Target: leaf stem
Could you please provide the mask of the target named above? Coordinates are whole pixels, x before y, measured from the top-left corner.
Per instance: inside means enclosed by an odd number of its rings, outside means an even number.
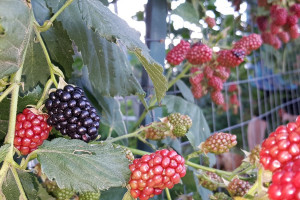
[[[167,200],[172,200],[171,197],[170,192],[168,188],[165,188],[166,196],[167,196]]]
[[[185,75],[189,70],[189,69],[193,66],[189,64],[185,64],[183,67],[183,69],[179,75],[178,75],[168,83],[168,89],[170,89],[177,81],[185,76]]]
[[[228,179],[228,176],[231,176],[231,172],[227,172],[227,171],[220,170],[213,168],[208,167],[200,165],[197,164],[190,161],[186,161],[185,164],[194,168],[203,170],[215,173],[221,176],[226,179]]]
[[[43,103],[50,88],[53,83],[53,80],[51,79],[49,79],[46,84],[43,92],[42,96],[38,102],[36,106],[37,108],[37,109],[41,107]]]
[[[63,6],[49,19],[51,20],[46,20],[42,26],[39,26],[37,27],[40,32],[44,32],[48,30],[52,25],[55,20],[64,10],[65,9],[74,1],[72,0],[67,0]]]
[[[140,128],[133,132],[128,134],[113,138],[114,139],[106,140],[109,142],[115,142],[122,139],[133,137],[137,137],[139,133],[149,128],[150,127],[143,127],[141,128]]]
[[[144,155],[150,154],[150,152],[148,152],[141,150],[133,148],[128,147],[124,147],[128,149],[134,154],[143,156]]]
[[[21,182],[17,172],[15,168],[11,167],[13,168],[10,168],[12,172],[15,179],[17,185],[20,192],[20,199],[25,200],[27,200],[26,194],[25,193]]]
[[[14,83],[12,84],[1,94],[0,99],[0,103],[10,92],[11,94],[11,92],[17,84],[18,83]]]
[[[47,63],[48,64],[51,77],[52,80],[56,88],[58,87],[58,84],[55,77],[53,67],[54,69],[54,67],[52,63],[48,52],[44,42],[42,38],[39,29],[38,31],[37,23],[35,23],[34,28],[34,30],[36,34],[38,41],[39,41],[44,53]]]

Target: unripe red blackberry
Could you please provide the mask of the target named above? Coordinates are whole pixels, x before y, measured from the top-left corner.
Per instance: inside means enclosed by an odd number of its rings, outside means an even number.
[[[216,24],[215,19],[208,16],[205,18],[205,21],[210,28],[213,28]]]
[[[189,82],[193,85],[196,85],[200,84],[204,77],[204,74],[201,72],[200,68],[196,67],[193,67],[190,69],[190,73],[193,75],[189,78]]]
[[[288,12],[285,8],[278,8],[272,12],[271,13],[272,23],[274,23],[279,26],[282,26],[287,22]]]
[[[218,186],[218,183],[223,183],[222,178],[215,173],[206,171],[207,172],[202,172],[201,174],[197,175],[199,182],[200,185],[205,188],[209,190],[213,191],[217,190]]]
[[[197,43],[193,45],[192,48],[189,49],[187,53],[186,58],[187,59],[189,63],[196,65],[201,64],[208,62],[212,59],[212,49],[207,46],[207,45],[201,43]]]
[[[212,76],[208,81],[208,87],[209,85],[212,89],[213,88],[214,91],[221,91],[223,88],[223,83],[222,79],[217,76]]]
[[[100,192],[93,192],[89,191],[89,192],[80,193],[79,198],[79,200],[99,200],[100,196]]]
[[[221,91],[213,91],[212,93],[211,91],[211,95],[210,93],[212,101],[217,105],[223,105],[225,102],[224,97]]]
[[[220,79],[224,82],[229,78],[230,74],[226,69],[225,67],[221,66],[217,66],[215,72],[214,70],[214,75],[220,78],[222,78]]]
[[[300,18],[300,4],[296,3],[294,4],[290,7],[290,11],[294,14],[299,18]]]
[[[275,171],[272,176],[272,183],[268,189],[268,192],[270,200],[298,200],[300,197],[300,158],[295,160],[288,163],[282,168]]]
[[[245,50],[241,49],[234,49],[230,50],[221,50],[218,54],[217,60],[220,65],[227,67],[235,67],[241,64],[244,60],[246,54]]]
[[[206,95],[207,91],[206,88],[205,90],[201,84],[196,84],[198,85],[192,85],[191,90],[194,97],[194,98],[199,99],[205,95]]]
[[[246,55],[248,55],[253,51],[257,49],[261,46],[263,42],[261,36],[258,34],[253,33],[248,36],[245,36],[239,40],[239,41],[234,44],[234,48],[237,49],[242,49],[244,50]]]
[[[261,146],[260,157],[260,162],[263,166],[267,170],[273,171],[280,168],[290,161],[294,159],[300,155],[300,148],[299,144],[300,140],[300,128],[298,124],[297,124],[300,120],[299,116],[296,120],[296,123],[291,122],[284,126],[279,126],[276,130],[269,135],[267,139],[264,140]]]
[[[289,32],[281,31],[283,32],[279,32],[277,35],[280,40],[284,43],[285,43],[289,42],[290,38],[289,34],[287,33]]]
[[[131,196],[134,198],[139,198],[142,200],[147,200],[155,195],[161,194],[162,190],[166,188],[172,189],[175,184],[180,182],[181,177],[185,176],[186,170],[184,163],[185,162],[184,158],[172,150],[163,149],[149,155],[145,155],[140,158],[134,160],[133,164],[129,165],[129,169],[132,171],[129,183]]]
[[[34,109],[25,108],[22,113],[19,113],[16,118],[15,133],[14,142],[14,146],[20,151],[22,155],[26,155],[37,149],[38,147],[39,146],[43,144],[43,141],[47,139],[52,128],[51,126],[47,124],[48,115],[46,114],[38,114],[38,110]]]
[[[236,178],[232,180],[229,184],[227,188],[227,189],[231,196],[239,196],[241,197],[245,195],[251,187],[250,183],[246,181],[241,180],[237,178]]]
[[[263,32],[267,30],[268,28],[268,17],[266,16],[261,16],[257,17],[257,20],[256,20],[259,30]]]
[[[182,40],[181,41],[181,42],[167,53],[166,58],[167,62],[174,66],[179,65],[186,57],[187,51],[188,51],[190,47],[190,43],[186,41]]]
[[[211,200],[231,200],[233,199],[224,193],[222,192],[218,192],[214,194],[209,197],[210,199]]]
[[[79,139],[88,142],[97,138],[100,119],[95,108],[92,106],[85,96],[83,91],[81,88],[72,86],[67,84],[63,89],[57,89],[56,91],[49,94],[49,99],[46,100],[45,105],[48,111],[49,117],[47,121],[49,125],[51,125],[61,132],[62,135],[67,135],[73,139]]]
[[[297,39],[299,36],[299,30],[298,32],[299,26],[297,24],[295,25],[290,27],[288,31],[289,31],[290,38],[293,39]]]
[[[168,136],[170,135],[170,128],[167,123],[161,122],[154,122],[150,124],[149,124],[147,129],[144,131],[145,135],[145,138],[152,140],[160,140],[164,139]]]
[[[207,137],[206,141],[200,144],[200,150],[201,148],[203,152],[208,153],[208,152],[216,154],[221,154],[229,151],[229,149],[233,147],[237,144],[236,137],[237,139],[236,135],[231,135],[233,134],[218,132],[220,133],[215,133],[208,138]]]
[[[213,71],[212,67],[208,66],[206,66],[203,71],[204,76],[208,79],[212,78],[214,73],[214,69]]]

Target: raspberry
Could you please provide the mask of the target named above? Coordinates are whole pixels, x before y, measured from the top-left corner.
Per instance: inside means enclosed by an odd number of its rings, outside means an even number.
[[[298,17],[295,15],[289,15],[287,18],[287,25],[291,27],[292,26],[296,25],[298,22]]]
[[[268,192],[270,200],[277,200],[281,199],[288,200],[293,200],[300,199],[300,159],[295,160],[288,163],[281,169],[275,171],[272,176],[272,183],[268,189]]]
[[[216,24],[215,19],[208,16],[205,18],[205,21],[210,28],[213,28]]]
[[[192,77],[189,78],[189,82],[193,85],[195,85],[200,84],[200,83],[203,79],[204,75],[198,67],[192,67],[190,71],[192,73]]]
[[[238,42],[234,44],[234,48],[237,49],[241,49],[245,50],[246,55],[248,55],[253,51],[259,49],[262,44],[262,39],[260,35],[258,34],[253,33],[248,36],[244,37],[238,41]]]
[[[229,149],[233,147],[237,144],[236,137],[237,139],[236,135],[231,135],[233,134],[218,132],[220,133],[215,133],[208,138],[206,140],[204,143],[200,144],[200,150],[201,148],[203,152],[208,153],[208,152],[216,154],[221,154],[229,151]]]
[[[22,113],[19,113],[16,118],[15,132],[14,145],[21,153],[22,155],[26,155],[37,149],[38,146],[42,145],[43,141],[47,139],[52,128],[52,127],[47,124],[48,115],[46,114],[35,114],[33,109],[25,108]]]
[[[149,126],[149,128],[144,131],[145,135],[145,138],[153,140],[160,140],[164,139],[168,136],[170,131],[170,127],[165,123],[161,122],[154,122],[147,126]]]
[[[201,174],[197,175],[199,182],[200,185],[205,188],[209,190],[213,191],[217,190],[218,186],[218,183],[223,183],[222,178],[215,173],[206,171],[207,172],[201,172]]]
[[[98,136],[98,131],[100,119],[95,108],[88,101],[84,94],[82,89],[78,87],[74,87],[70,85],[66,85],[63,90],[58,88],[56,91],[49,94],[49,99],[46,100],[45,105],[48,111],[49,117],[47,121],[49,125],[55,126],[56,129],[60,131],[62,135],[67,135],[74,139],[79,139],[88,142],[94,139]]]
[[[229,78],[230,74],[231,73],[228,73],[225,67],[219,66],[217,67],[216,68],[216,69],[214,73],[214,75],[222,79],[223,83],[224,82]]]
[[[284,31],[280,32],[277,34],[277,35],[280,40],[285,43],[288,43],[290,39],[290,37],[288,33]]]
[[[297,23],[296,25],[290,27],[289,30],[289,34],[291,39],[297,39],[299,36],[298,27]]]
[[[295,14],[299,19],[300,17],[300,4],[295,4],[290,7],[290,11]]]
[[[281,26],[276,25],[278,24],[272,23],[271,22],[270,31],[271,33],[275,35],[280,32],[280,30]]]
[[[100,192],[92,192],[88,191],[90,192],[85,192],[80,194],[79,196],[79,200],[99,200],[100,196]]]
[[[238,92],[238,88],[237,84],[232,84],[234,85],[230,85],[228,89],[228,92]]]
[[[278,8],[276,9],[272,12],[271,13],[272,23],[277,24],[275,25],[281,26],[285,24],[287,22],[288,12],[285,8]]]
[[[214,91],[212,92],[211,93],[211,98],[214,103],[218,105],[223,105],[224,103],[224,97],[222,93],[220,92],[222,91]]]
[[[273,171],[282,167],[286,163],[292,160],[300,155],[300,148],[299,144],[300,140],[300,133],[296,123],[291,122],[286,125],[286,126],[282,125],[278,127],[275,131],[270,134],[268,138],[264,140],[262,144],[262,148],[260,152],[260,162],[266,170]],[[300,117],[298,117],[296,122],[300,122]]]
[[[268,26],[268,17],[266,16],[261,16],[257,17],[257,20],[256,20],[259,30],[263,32],[267,30]]]
[[[211,200],[231,200],[233,199],[224,193],[222,192],[218,192],[214,194],[209,197],[210,199]]]
[[[131,189],[130,193],[133,198],[139,198],[142,200],[147,200],[155,195],[161,194],[162,190],[166,188],[172,189],[175,184],[180,183],[180,178],[185,176],[186,170],[184,163],[185,161],[183,157],[179,155],[173,150],[170,151],[166,149],[163,149],[149,155],[145,155],[140,158],[134,160],[133,164],[129,165],[129,168],[132,172],[130,178],[129,184]]]
[[[75,192],[70,189],[64,188],[65,189],[61,189],[57,187],[53,192],[53,193],[57,200],[69,200],[73,195],[74,197]]]
[[[191,118],[187,115],[183,115],[179,113],[173,113],[171,114],[170,114],[167,118],[170,123],[174,126],[178,125],[182,125],[186,127],[188,129],[192,126],[192,122]]]
[[[242,49],[234,49],[230,50],[221,50],[218,54],[217,60],[220,65],[227,67],[235,67],[242,63],[244,59],[245,55],[245,51]]]
[[[210,66],[206,66],[203,71],[204,76],[208,79],[212,78],[214,73],[214,71]]]
[[[213,90],[217,91],[221,91],[223,88],[223,83],[222,79],[216,76],[213,76],[209,79],[208,84],[209,86],[213,88]]]
[[[171,50],[167,53],[166,58],[167,62],[174,66],[179,65],[185,58],[187,52],[190,47],[190,43],[186,41],[182,40],[181,41],[181,42]]]
[[[206,93],[207,92],[203,90],[202,85],[198,84],[199,85],[192,85],[192,86],[191,90],[194,97],[194,98],[199,99],[205,95]]]
[[[231,196],[240,196],[240,197],[244,196],[251,187],[251,184],[250,186],[249,182],[241,180],[237,178],[236,178],[232,180],[229,184],[227,188],[227,189]]]
[[[212,59],[212,49],[211,49],[206,45],[201,43],[197,43],[192,46],[192,47],[187,53],[186,57],[189,63],[196,65],[201,64],[208,62]]]

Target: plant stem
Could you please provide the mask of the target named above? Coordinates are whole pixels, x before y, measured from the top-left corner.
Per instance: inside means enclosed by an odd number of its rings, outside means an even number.
[[[37,108],[37,109],[41,107],[43,103],[50,88],[53,83],[52,79],[49,79],[46,84],[43,92],[42,96],[38,102],[36,106]]]
[[[0,102],[12,91],[17,84],[18,83],[14,83],[12,84],[1,94],[0,98]]]
[[[52,80],[56,88],[58,87],[58,83],[57,82],[54,74],[53,65],[51,61],[50,57],[44,42],[42,38],[39,30],[38,29],[37,24],[36,26],[37,22],[34,26],[34,30],[36,34],[38,41],[39,41],[44,53],[47,63],[48,64],[51,77]]]
[[[150,154],[150,152],[143,151],[138,149],[128,147],[124,147],[128,149],[134,154],[143,156],[144,155]]]
[[[185,164],[194,168],[203,170],[215,173],[227,179],[229,177],[224,177],[224,175],[227,176],[231,176],[231,172],[227,172],[227,171],[220,170],[213,168],[208,167],[200,165],[197,164],[190,161],[186,161]]]
[[[15,179],[17,185],[20,192],[20,199],[25,200],[27,200],[27,198],[23,188],[22,184],[20,180],[17,172],[16,169],[12,167],[13,168],[10,168],[12,172]]]
[[[175,78],[170,81],[168,85],[168,89],[169,89],[180,79],[184,76],[185,76],[185,75],[189,70],[192,66],[193,65],[187,64],[185,65],[184,65],[183,69],[180,74],[175,77]]]
[[[46,20],[42,26],[37,27],[40,32],[44,32],[48,30],[52,25],[55,20],[64,10],[66,8],[74,1],[72,0],[67,0],[63,6],[49,19],[51,20]]]
[[[255,182],[255,183],[250,189],[247,193],[249,195],[255,196],[254,195],[257,189],[258,185],[258,181]]]
[[[115,142],[119,140],[127,138],[134,137],[138,136],[138,133],[150,127],[144,127],[139,129],[138,129],[135,131],[131,133],[124,135],[108,140],[106,141],[111,142]]]
[[[170,193],[168,188],[165,188],[166,196],[167,196],[167,200],[172,200],[171,197]]]

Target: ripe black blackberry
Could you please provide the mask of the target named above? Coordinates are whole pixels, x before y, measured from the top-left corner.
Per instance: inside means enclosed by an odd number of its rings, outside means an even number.
[[[84,93],[81,88],[70,85],[66,85],[63,89],[57,89],[56,91],[49,94],[49,99],[46,99],[45,106],[48,111],[49,117],[47,121],[48,124],[55,127],[55,129],[59,130],[63,135],[67,135],[74,139],[79,139],[88,142],[95,139],[98,135],[98,130],[100,123],[100,118],[97,113],[96,110],[90,103],[84,95]]]

